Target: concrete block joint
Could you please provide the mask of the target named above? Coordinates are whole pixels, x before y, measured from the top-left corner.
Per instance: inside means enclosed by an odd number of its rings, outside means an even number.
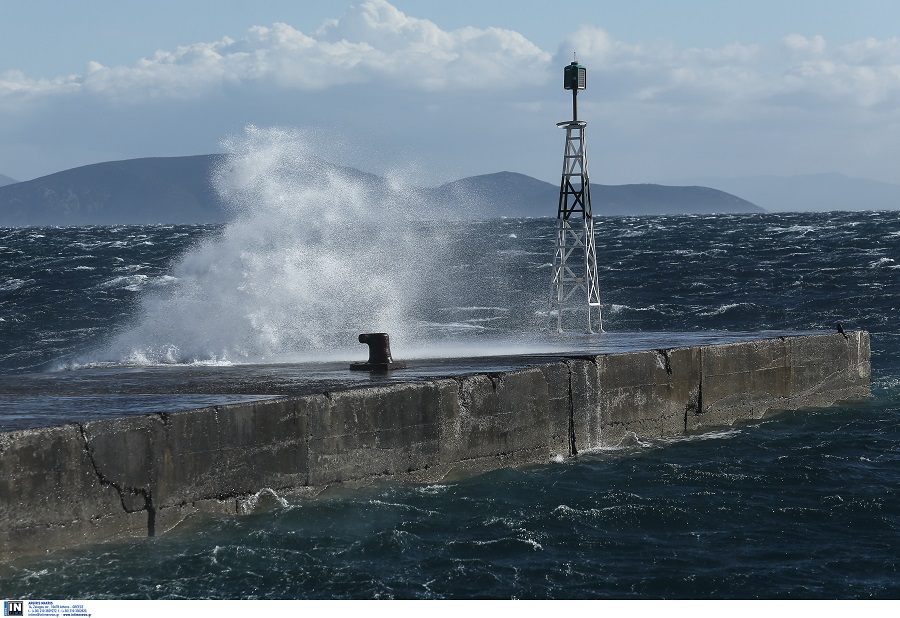
[[[619,444],[630,437],[655,439],[695,432],[784,410],[832,405],[837,401],[870,397],[870,342],[865,330],[840,334],[799,336],[706,346],[555,359],[511,371],[467,375],[153,415],[129,417],[0,434],[0,560],[56,548],[123,537],[160,534],[196,512],[241,513],[257,507],[264,496],[285,493],[310,496],[333,484],[360,485],[387,478],[424,482],[511,465],[537,464]]]

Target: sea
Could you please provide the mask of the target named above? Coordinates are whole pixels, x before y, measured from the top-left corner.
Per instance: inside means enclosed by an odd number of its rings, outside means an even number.
[[[666,440],[637,439],[565,460],[425,484],[386,481],[361,489],[332,488],[315,498],[294,498],[264,491],[269,508],[245,516],[195,516],[165,534],[60,550],[0,564],[0,596],[10,599],[897,599],[900,595],[900,309],[900,210],[596,218],[604,333],[558,338],[549,299],[555,219],[477,219],[478,196],[472,196],[466,218],[433,213],[399,173],[387,198],[329,168],[321,167],[297,135],[258,130],[229,143],[230,160],[211,180],[234,207],[233,220],[225,225],[163,225],[0,229],[0,378],[39,375],[50,381],[88,371],[203,366],[206,371],[358,359],[357,332],[389,331],[396,358],[505,354],[612,341],[620,333],[681,337],[777,332],[834,332],[837,327],[868,330],[872,341],[872,399],[779,414],[757,421]],[[20,428],[14,395],[2,395],[0,431]]]

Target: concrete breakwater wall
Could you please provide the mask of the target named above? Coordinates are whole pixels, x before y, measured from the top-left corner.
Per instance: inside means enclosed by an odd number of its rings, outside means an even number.
[[[0,433],[0,559],[106,539],[159,534],[196,512],[244,512],[253,508],[265,488],[282,493],[315,493],[332,484],[357,485],[388,477],[414,481],[437,481],[451,474],[533,463],[616,445],[631,434],[644,438],[665,438],[748,419],[756,419],[774,411],[831,405],[837,401],[870,397],[870,349],[868,332],[787,337],[718,345],[553,359],[515,371],[454,376],[163,414],[155,414]]]

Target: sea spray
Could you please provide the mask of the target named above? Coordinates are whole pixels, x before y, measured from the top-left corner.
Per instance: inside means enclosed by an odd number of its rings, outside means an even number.
[[[418,201],[417,192],[398,179],[385,180],[324,162],[299,132],[249,126],[242,135],[224,140],[226,152],[211,181],[235,217],[216,235],[206,238],[180,258],[171,271],[175,280],[164,290],[151,290],[142,296],[136,320],[118,334],[96,360],[133,363],[264,362],[355,357],[347,349],[358,351],[357,334],[387,330],[398,344],[419,336],[411,310],[427,287],[437,285],[436,266],[444,261],[444,246],[437,224],[427,229],[417,219],[426,206]]]

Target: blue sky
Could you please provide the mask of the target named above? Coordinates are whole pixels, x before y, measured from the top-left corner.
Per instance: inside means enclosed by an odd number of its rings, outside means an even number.
[[[900,184],[900,3],[889,1],[828,2],[795,0],[643,2],[572,1],[563,3],[489,0],[254,1],[126,1],[0,0],[0,173],[23,180],[88,163],[145,156],[172,156],[221,151],[220,141],[250,125],[296,128],[306,134],[323,156],[379,174],[396,169],[416,175],[422,184],[435,184],[469,175],[509,170],[555,182],[559,174],[564,135],[554,124],[569,117],[571,100],[561,86],[562,70],[574,51],[588,68],[588,90],[579,97],[579,116],[587,122],[592,181],[610,184],[669,181],[697,177],[836,172]]]

